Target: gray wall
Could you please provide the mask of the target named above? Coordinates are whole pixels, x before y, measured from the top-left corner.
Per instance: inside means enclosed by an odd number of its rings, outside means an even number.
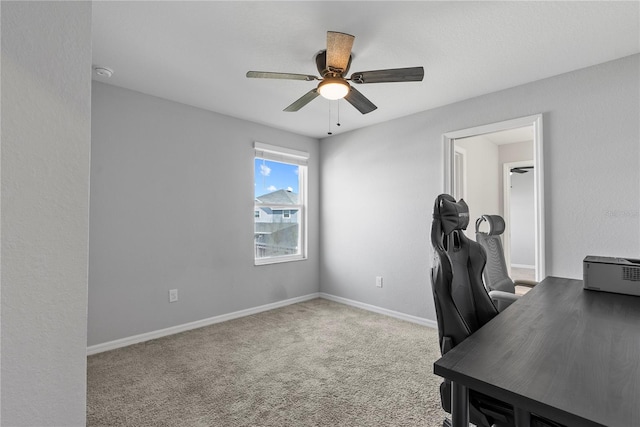
[[[11,2],[1,1],[2,56],[1,93],[2,115],[1,203],[1,340],[1,425],[6,426],[79,426],[85,424],[86,410],[87,251],[89,210],[91,35],[91,2]]]
[[[93,345],[317,292],[319,288],[319,206],[319,148],[316,140],[101,83],[93,82],[92,161],[90,227],[88,344]],[[254,140],[309,152],[309,243],[308,260],[271,265],[254,266],[253,261],[253,178]],[[179,290],[179,302],[168,304],[168,289]]]
[[[640,253],[639,207],[640,189],[639,117],[640,113],[639,54],[626,58],[468,100],[326,139],[321,141],[322,193],[321,291],[408,314],[435,320],[429,277],[432,256],[429,235],[433,201],[443,188],[443,133],[543,112],[544,140],[546,242],[545,252],[547,275],[581,278],[582,260],[587,254],[639,257]],[[384,288],[375,288],[375,275],[384,275]]]
[[[502,188],[498,185],[501,172],[498,161],[499,147],[492,142],[481,136],[454,140],[454,144],[466,150],[467,187],[465,200],[469,207],[470,225],[465,232],[468,237],[475,240],[475,220],[484,214],[496,214],[500,211],[499,198]]]

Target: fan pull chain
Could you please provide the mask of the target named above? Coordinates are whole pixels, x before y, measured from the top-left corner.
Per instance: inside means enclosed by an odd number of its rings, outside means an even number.
[[[335,104],[336,106],[337,121],[336,124],[338,127],[341,126],[340,119],[340,103],[337,99]],[[331,131],[332,121],[332,113],[331,109],[332,103],[329,104],[330,107],[329,110],[329,130],[326,134],[331,135],[334,133]]]

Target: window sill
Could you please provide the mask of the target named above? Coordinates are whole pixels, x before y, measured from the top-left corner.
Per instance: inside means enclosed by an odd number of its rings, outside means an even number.
[[[275,264],[282,263],[298,261],[303,261],[307,259],[307,256],[297,255],[291,256],[267,257],[266,258],[254,259],[254,264],[255,266]]]

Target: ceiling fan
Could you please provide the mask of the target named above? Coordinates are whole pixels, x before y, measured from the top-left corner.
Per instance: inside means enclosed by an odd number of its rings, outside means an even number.
[[[327,31],[327,49],[319,52],[315,57],[316,66],[322,78],[312,75],[272,72],[250,71],[245,75],[249,78],[263,78],[311,81],[320,80],[318,86],[308,92],[283,110],[287,112],[296,112],[320,95],[330,100],[345,99],[364,115],[378,108],[372,102],[347,82],[359,84],[394,82],[423,81],[424,73],[423,67],[416,67],[356,72],[346,79],[352,58],[351,52],[355,36],[344,33]]]
[[[532,166],[521,166],[519,167],[515,167],[510,169],[510,172],[515,173],[522,174],[527,173],[530,169],[534,169],[534,167]]]

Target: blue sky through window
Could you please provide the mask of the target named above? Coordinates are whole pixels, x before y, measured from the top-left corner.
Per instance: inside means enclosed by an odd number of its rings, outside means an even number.
[[[281,189],[289,190],[297,194],[299,193],[298,182],[299,182],[298,173],[299,168],[298,165],[278,162],[259,158],[255,158],[254,167],[254,188],[254,197],[258,197]]]

